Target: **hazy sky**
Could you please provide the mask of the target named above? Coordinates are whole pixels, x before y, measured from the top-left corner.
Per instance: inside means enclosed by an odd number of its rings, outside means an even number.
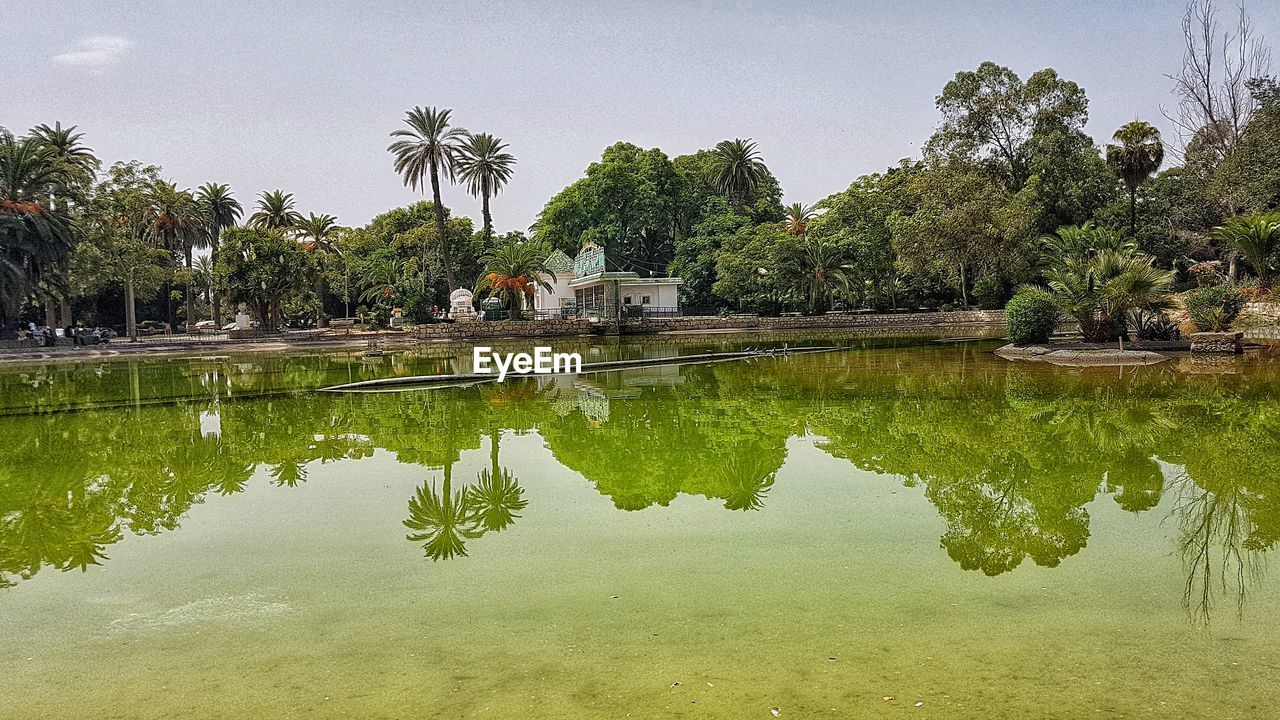
[[[731,137],[753,137],[790,201],[812,202],[846,187],[852,179],[917,154],[938,120],[933,100],[954,73],[991,59],[1025,76],[1046,66],[1083,85],[1090,100],[1090,133],[1101,143],[1122,123],[1141,117],[1171,132],[1159,109],[1172,104],[1168,74],[1180,68],[1182,1],[966,2],[625,3],[375,2],[51,2],[34,12],[8,12],[0,1],[0,124],[18,132],[44,121],[78,125],[101,158],[156,163],[183,187],[211,180],[230,183],[247,208],[260,190],[280,188],[294,193],[301,211],[334,213],[342,224],[361,224],[383,210],[415,200],[392,170],[387,137],[412,105],[452,107],[458,125],[504,137],[518,161],[513,181],[492,206],[497,229],[526,229],[550,195],[577,179],[606,146],[619,139],[681,155]],[[1280,2],[1253,2],[1249,14],[1275,47],[1280,40]],[[461,214],[479,217],[479,202],[454,186],[445,190],[445,202]]]

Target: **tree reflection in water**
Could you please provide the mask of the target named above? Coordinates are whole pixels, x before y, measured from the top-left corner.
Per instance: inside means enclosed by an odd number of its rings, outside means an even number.
[[[316,383],[335,374],[307,364],[336,361],[318,357],[217,361],[148,382],[181,401],[66,413],[39,412],[41,408],[75,406],[62,383],[71,376],[65,367],[0,375],[0,392],[45,392],[29,414],[0,418],[0,584],[13,585],[47,567],[84,570],[107,561],[107,548],[126,535],[171,531],[206,495],[244,492],[255,474],[283,487],[303,485],[315,464],[363,459],[382,449],[403,463],[443,473],[417,488],[408,501],[407,536],[436,561],[465,555],[469,541],[514,527],[528,505],[514,471],[499,464],[502,433],[538,432],[555,460],[625,511],[665,506],[679,495],[702,496],[733,510],[765,511],[792,438],[812,438],[815,447],[858,468],[919,487],[946,524],[939,546],[962,568],[995,576],[1030,561],[1054,568],[1087,547],[1091,503],[1104,495],[1130,513],[1170,512],[1184,563],[1186,609],[1197,622],[1208,621],[1216,598],[1225,591],[1242,608],[1248,586],[1260,577],[1261,559],[1280,536],[1280,363],[1255,361],[1235,375],[1188,376],[1177,362],[1125,374],[1008,365],[966,348],[903,348],[644,372],[388,395],[329,395],[289,389],[289,383]],[[136,366],[122,363],[100,365],[81,383],[135,387]],[[460,488],[452,475],[464,452],[480,451],[488,440],[489,466]],[[202,415],[217,414],[217,433],[201,432]]]

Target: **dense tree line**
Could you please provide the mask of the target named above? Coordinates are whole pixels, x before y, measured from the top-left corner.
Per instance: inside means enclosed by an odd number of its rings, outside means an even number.
[[[853,180],[847,188],[812,203],[782,206],[783,190],[751,139],[728,139],[692,154],[670,157],[660,149],[615,142],[575,181],[549,200],[528,232],[495,232],[489,207],[513,176],[516,160],[500,137],[459,128],[448,109],[413,107],[391,136],[392,166],[408,187],[431,193],[423,202],[383,213],[363,227],[344,227],[330,214],[301,214],[283,189],[264,192],[246,209],[226,185],[210,182],[193,191],[177,188],[156,166],[122,162],[104,169],[75,127],[41,125],[20,136],[0,132],[0,320],[9,328],[18,317],[61,327],[74,319],[135,329],[137,315],[174,327],[228,319],[227,304],[248,307],[264,326],[323,324],[329,316],[358,314],[380,322],[396,307],[423,321],[459,286],[494,294],[517,316],[546,274],[545,257],[554,248],[573,255],[586,243],[603,245],[613,269],[684,277],[683,304],[694,310],[820,313],[831,308],[1001,307],[1019,285],[1051,283],[1070,258],[1052,253],[1061,235],[1082,228],[1099,238],[1113,232],[1138,262],[1167,273],[1166,291],[1221,281],[1257,282],[1259,295],[1268,291],[1280,241],[1280,93],[1266,48],[1243,11],[1229,23],[1208,0],[1195,0],[1185,13],[1185,67],[1172,76],[1180,104],[1167,115],[1179,136],[1166,139],[1147,121],[1128,122],[1103,145],[1085,133],[1090,103],[1084,88],[1047,67],[1024,78],[993,61],[957,73],[936,98],[939,121],[920,156]],[[442,204],[440,187],[457,181],[480,201],[480,227]]]

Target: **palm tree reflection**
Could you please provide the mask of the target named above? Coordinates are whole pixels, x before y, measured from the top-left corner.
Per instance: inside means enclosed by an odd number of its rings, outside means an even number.
[[[480,470],[475,484],[454,491],[451,486],[452,462],[445,462],[443,487],[438,492],[435,483],[419,487],[409,503],[409,517],[403,524],[414,531],[407,536],[408,540],[422,543],[426,557],[436,561],[466,555],[466,541],[480,538],[488,533],[502,531],[520,518],[519,512],[527,506],[522,489],[510,470],[500,467],[498,462],[500,429],[491,430],[491,467]]]
[[[731,510],[758,510],[763,508],[765,496],[774,483],[776,476],[777,468],[769,465],[767,460],[756,454],[744,456],[741,452],[731,452],[718,469],[718,478],[723,495],[725,508]]]

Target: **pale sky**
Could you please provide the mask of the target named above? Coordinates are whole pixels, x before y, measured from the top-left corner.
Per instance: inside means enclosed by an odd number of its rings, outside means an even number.
[[[813,202],[845,188],[856,177],[916,155],[938,121],[933,100],[954,73],[991,59],[1025,76],[1049,66],[1085,87],[1091,104],[1088,131],[1101,143],[1121,124],[1140,117],[1172,133],[1159,108],[1174,105],[1168,78],[1180,65],[1182,0],[1039,2],[674,2],[516,3],[438,0],[431,2],[51,2],[38,5],[0,1],[0,124],[18,133],[40,122],[77,124],[105,162],[134,159],[158,165],[181,186],[227,181],[248,209],[259,191],[279,188],[294,193],[301,212],[330,212],[350,226],[420,197],[402,186],[385,149],[405,110],[415,105],[451,107],[457,124],[503,137],[518,160],[513,181],[492,206],[497,229],[526,229],[550,196],[578,178],[606,146],[621,139],[676,156],[734,137],[752,137],[785,190],[785,201]],[[1248,10],[1274,48],[1280,41],[1280,2],[1253,1]],[[479,201],[453,186],[443,196],[453,211],[479,219]],[[1234,7],[1223,2],[1222,21],[1229,21]]]

